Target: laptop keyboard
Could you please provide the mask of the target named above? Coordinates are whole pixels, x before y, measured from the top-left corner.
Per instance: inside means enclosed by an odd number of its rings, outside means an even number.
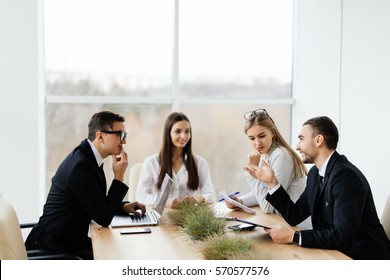
[[[139,217],[137,216],[133,216],[132,214],[131,218],[134,223],[148,223],[152,222],[152,220],[149,215],[151,214],[150,212],[146,212],[145,215]]]

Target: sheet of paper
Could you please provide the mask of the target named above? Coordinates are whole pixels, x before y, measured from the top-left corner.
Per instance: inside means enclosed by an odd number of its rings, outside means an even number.
[[[224,198],[227,202],[231,203],[245,211],[252,214],[256,214],[256,212],[250,208],[240,203],[239,202],[232,199],[227,195],[225,191],[221,190],[220,192],[219,190],[219,195]]]

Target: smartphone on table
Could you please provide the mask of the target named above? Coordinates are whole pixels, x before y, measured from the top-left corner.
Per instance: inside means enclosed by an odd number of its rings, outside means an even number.
[[[120,232],[122,234],[136,234],[151,233],[151,229],[149,228],[128,228],[124,229],[121,229]]]

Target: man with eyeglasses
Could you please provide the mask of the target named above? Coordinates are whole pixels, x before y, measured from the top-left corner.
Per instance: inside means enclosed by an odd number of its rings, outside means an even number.
[[[52,254],[65,253],[76,255],[83,259],[93,259],[91,240],[88,236],[89,225],[92,219],[100,225],[106,227],[110,225],[114,214],[132,213],[136,215],[142,215],[138,210],[145,214],[145,206],[137,202],[128,202],[123,200],[128,190],[127,186],[123,183],[124,175],[128,165],[127,154],[122,147],[126,143],[125,120],[122,116],[106,110],[93,115],[88,126],[88,137],[65,158],[52,179],[52,184],[41,216],[38,223],[31,231],[25,243],[27,250],[38,249]],[[103,169],[103,159],[112,156],[112,168],[115,175],[107,194],[106,178]]]

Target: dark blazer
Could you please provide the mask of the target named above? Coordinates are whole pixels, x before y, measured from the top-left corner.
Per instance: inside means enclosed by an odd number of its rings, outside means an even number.
[[[91,239],[88,236],[89,225],[92,219],[102,226],[109,226],[114,215],[121,212],[122,201],[128,190],[128,187],[120,181],[114,179],[107,195],[107,189],[105,176],[102,168],[99,168],[92,150],[86,139],[69,154],[61,164],[58,169],[52,180],[52,184],[43,210],[43,214],[40,218],[38,223],[31,231],[25,243],[27,249],[44,249],[53,253],[70,253],[77,254],[81,251],[92,251]]]
[[[354,259],[390,259],[390,245],[382,225],[380,223],[369,184],[365,177],[346,157],[334,152],[328,163],[321,190],[318,170],[315,165],[309,171],[306,188],[295,204],[290,199],[284,188],[280,188],[271,195],[268,194],[266,199],[279,211],[290,225],[296,225],[311,215],[313,230],[301,230],[301,245],[305,247],[311,247],[327,249],[335,249],[340,251]]]

